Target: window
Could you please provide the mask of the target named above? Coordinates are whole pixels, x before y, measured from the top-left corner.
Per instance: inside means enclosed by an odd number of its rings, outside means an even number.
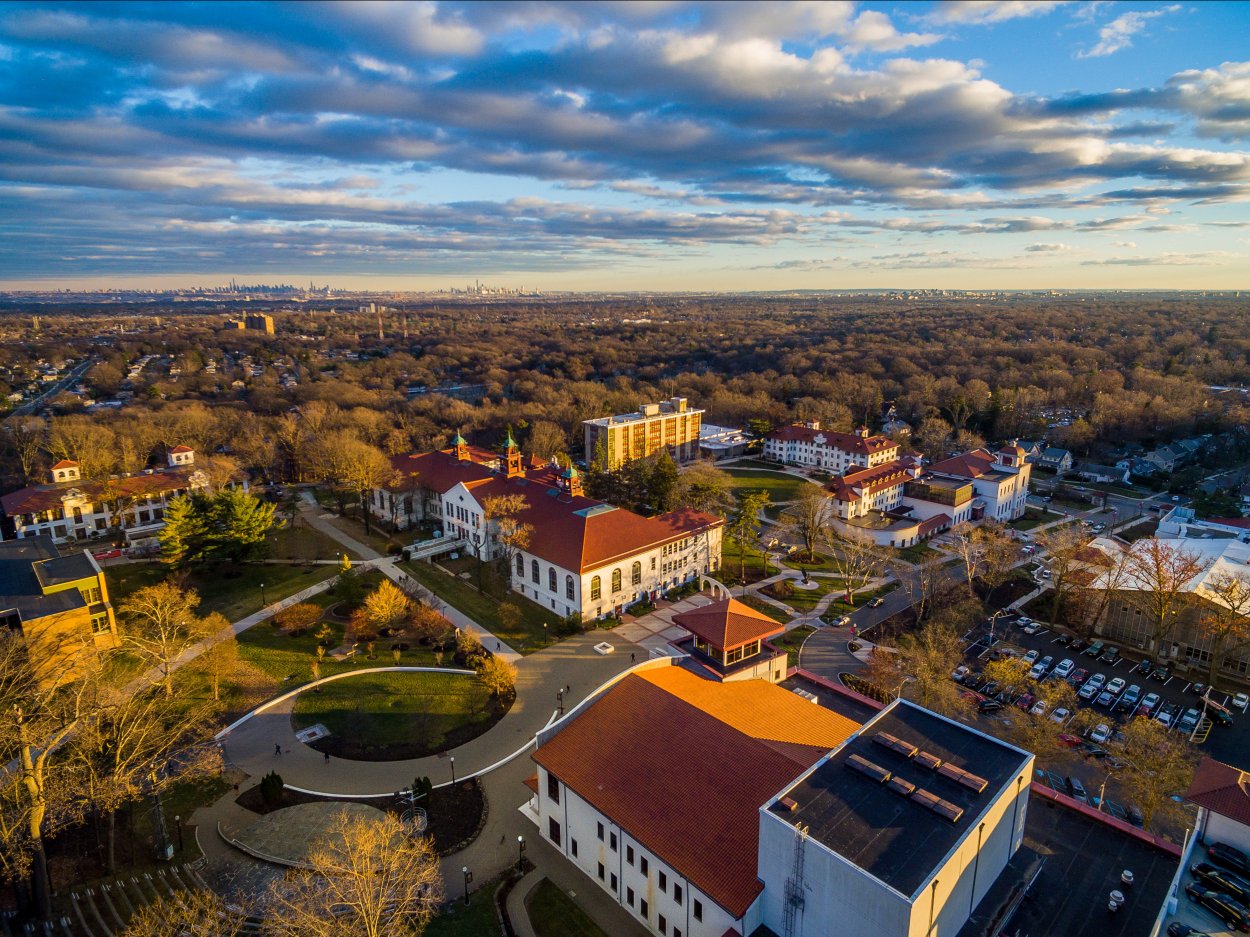
[[[615,893],[618,888],[618,884],[617,875],[611,872],[610,879],[611,890]]]
[[[622,574],[619,568],[612,571],[611,582],[612,592],[615,593],[620,592],[622,588]]]
[[[675,882],[674,885],[673,896],[675,904],[682,905],[683,893],[682,886]]]
[[[665,872],[659,869],[658,874],[658,887],[663,892],[667,892],[667,877]]]
[[[597,825],[597,837],[599,841],[604,841],[605,837],[605,829],[603,823],[599,822]]]
[[[555,775],[547,773],[547,781],[548,797],[554,804],[559,804],[560,800],[560,795],[559,782]]]
[[[93,634],[98,634],[105,633],[110,631],[108,617],[107,613],[94,615],[91,618],[91,626]]]
[[[693,902],[693,915],[696,921],[703,921],[703,907],[701,901],[696,898]]]
[[[618,847],[617,840],[617,834],[613,831],[610,835],[610,848],[612,851],[616,851]]]
[[[645,856],[641,856],[639,862],[640,871],[644,876],[648,874],[649,868],[648,860]]]
[[[576,858],[578,855],[578,850],[577,841],[574,839],[570,839],[570,852],[572,856]]]
[[[673,937],[682,937],[682,931],[677,927],[673,927]]]
[[[80,590],[84,601],[90,604],[101,602],[101,591],[98,587],[91,587]]]
[[[554,567],[549,568],[548,579],[548,591],[555,593],[557,590],[557,575],[556,571]]]
[[[636,586],[640,584],[642,580],[642,567],[641,562],[635,561],[632,566],[631,575],[631,584]]]
[[[626,863],[632,866],[634,865],[634,850],[631,844],[626,847]]]
[[[605,878],[605,869],[604,865],[600,861],[597,868],[598,876],[599,880],[603,881]]]
[[[554,843],[559,844],[561,840],[560,831],[560,823],[553,818],[549,818],[549,835]]]
[[[634,903],[634,892],[632,888],[627,888],[626,897],[627,895],[627,904],[632,907]]]
[[[599,600],[601,596],[601,581],[599,576],[592,577],[590,587],[592,600]]]
[[[640,902],[640,915],[645,919],[647,918],[649,913],[648,902],[643,898]]]
[[[662,936],[663,935],[667,935],[667,921],[664,915],[658,915],[658,928]]]
[[[534,584],[540,584],[540,574],[538,560],[531,560],[531,579]]]
[[[572,575],[566,576],[565,585],[566,598],[569,600],[573,600],[574,596],[574,581]]]
[[[650,569],[655,572],[656,566],[656,558],[652,557],[650,561]]]
[[[519,578],[524,576],[524,560],[522,556],[518,554],[515,561],[516,567],[516,574]]]

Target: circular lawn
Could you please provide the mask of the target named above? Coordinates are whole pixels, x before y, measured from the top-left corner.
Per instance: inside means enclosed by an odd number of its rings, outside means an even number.
[[[429,672],[384,672],[353,675],[308,689],[295,699],[292,718],[296,732],[319,723],[331,732],[309,746],[336,757],[368,761],[386,761],[419,758],[457,747],[490,729],[510,709],[511,699],[503,702],[492,696],[475,675]]]

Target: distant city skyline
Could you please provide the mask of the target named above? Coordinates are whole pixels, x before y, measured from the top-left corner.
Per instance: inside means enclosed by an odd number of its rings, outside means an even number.
[[[435,290],[472,284],[551,291],[731,291],[803,289],[1238,289],[1250,286],[1250,61],[1250,5],[993,0],[920,3],[551,3],[90,4],[13,2],[0,9],[0,289],[164,288],[314,281],[341,289]]]

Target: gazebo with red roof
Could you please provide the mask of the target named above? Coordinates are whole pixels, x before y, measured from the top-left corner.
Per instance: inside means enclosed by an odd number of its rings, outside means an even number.
[[[694,659],[706,666],[721,680],[756,678],[772,679],[776,682],[784,678],[786,653],[767,643],[767,639],[782,633],[785,629],[781,623],[733,598],[727,598],[674,616],[673,622],[691,633],[691,638],[678,642],[678,646],[691,652]]]

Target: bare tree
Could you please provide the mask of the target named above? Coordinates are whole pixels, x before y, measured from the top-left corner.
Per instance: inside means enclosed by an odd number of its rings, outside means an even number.
[[[307,869],[291,871],[286,879],[274,883],[269,895],[269,931],[277,937],[391,937],[421,934],[442,899],[443,887],[437,858],[430,839],[415,834],[391,813],[374,818],[344,811],[332,821],[324,838],[309,851]]]
[[[172,671],[181,655],[208,634],[207,625],[193,614],[200,600],[195,590],[183,590],[171,581],[164,581],[138,590],[122,603],[119,610],[125,625],[122,634],[123,642],[142,658],[160,669],[166,696],[173,697]]]
[[[1202,632],[1212,639],[1208,669],[1207,683],[1211,683],[1228,655],[1250,643],[1250,575],[1240,570],[1233,572],[1221,570],[1210,575],[1203,585],[1200,594],[1214,603],[1215,611],[1203,617],[1200,624]]]
[[[534,526],[521,520],[519,515],[530,508],[525,496],[517,494],[487,496],[482,503],[483,515],[482,522],[488,537],[492,538],[498,549],[497,557],[504,577],[508,578],[516,554],[529,546]],[[483,543],[478,549],[480,562]]]
[[[886,563],[886,553],[872,541],[871,535],[853,528],[839,529],[830,521],[824,529],[822,536],[828,546],[831,568],[843,581],[846,590],[848,603],[854,605],[854,593],[883,574]]]
[[[901,587],[907,595],[916,621],[921,622],[933,611],[946,578],[944,572],[945,557],[938,555],[925,557],[911,569],[900,575],[896,574]]]
[[[202,889],[174,891],[170,896],[162,896],[138,909],[128,922],[125,930],[118,937],[150,937],[157,934],[174,935],[178,937],[238,937],[253,932],[246,911],[229,904],[216,893]]]
[[[1057,624],[1061,621],[1060,616],[1063,602],[1074,585],[1073,573],[1085,565],[1081,556],[1087,537],[1079,524],[1071,523],[1036,533],[1036,542],[1048,556],[1049,569],[1051,573],[1049,584],[1052,590],[1050,620]]]
[[[1136,541],[1133,545],[1128,562],[1128,581],[1132,588],[1130,594],[1133,602],[1150,618],[1150,653],[1156,661],[1164,641],[1175,629],[1188,584],[1207,567],[1207,562],[1203,557],[1171,542],[1152,537]]]
[[[35,418],[15,418],[4,422],[5,433],[21,468],[24,482],[32,481],[32,473],[43,447],[46,428],[42,420]]]
[[[831,509],[829,496],[821,486],[810,483],[806,483],[800,487],[798,500],[786,510],[784,530],[802,540],[808,562],[815,561],[817,545],[831,525]]]
[[[1122,775],[1122,780],[1142,811],[1145,828],[1150,829],[1157,813],[1171,806],[1173,794],[1187,790],[1192,781],[1197,755],[1184,734],[1171,733],[1160,723],[1154,719],[1137,718],[1129,721],[1124,727],[1124,755],[1128,765]]]
[[[907,674],[913,679],[906,684],[903,693],[924,707],[952,715],[967,708],[968,704],[961,694],[960,687],[950,679],[950,674],[962,661],[964,649],[961,639],[962,630],[952,619],[944,619],[930,622],[916,631],[905,634],[899,641],[898,650]]]
[[[1097,568],[1096,577],[1084,595],[1088,596],[1092,593],[1094,597],[1088,604],[1079,629],[1080,636],[1087,639],[1098,626],[1106,614],[1111,602],[1125,586],[1129,576],[1131,561],[1131,550],[1120,548],[1117,543],[1113,552],[1097,550],[1098,556],[1091,558],[1091,565]]]

